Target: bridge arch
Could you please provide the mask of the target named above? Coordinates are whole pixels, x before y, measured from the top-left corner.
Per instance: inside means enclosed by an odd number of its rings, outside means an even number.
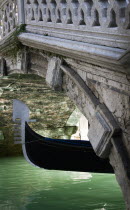
[[[59,90],[63,89],[69,97],[75,104],[79,109],[84,116],[88,119],[90,126],[88,134],[91,143],[97,155],[101,157],[105,158],[109,156],[110,150],[112,145],[111,140],[112,136],[116,135],[121,132],[121,130],[118,124],[109,110],[105,105],[105,104],[100,102],[99,98],[96,97],[93,92],[88,86],[77,72],[72,68],[65,63],[61,61],[61,59],[54,57],[52,57],[49,62],[48,64],[48,68],[46,76],[46,80],[49,85],[55,90]]]
[[[118,183],[120,184],[123,194],[127,204],[129,203],[129,196],[130,191],[129,187],[130,179],[130,175],[129,166],[130,160],[125,143],[122,128],[117,120],[113,114],[108,108],[104,102],[97,98],[94,92],[91,88],[91,85],[88,86],[86,82],[82,78],[78,72],[68,64],[56,57],[52,57],[49,61],[48,68],[46,76],[46,80],[49,85],[55,90],[59,90],[63,89],[69,97],[79,109],[84,116],[88,119],[90,125],[88,133],[88,136],[91,143],[95,152],[99,157],[104,158],[109,158],[110,162],[114,169]],[[123,172],[123,177],[122,175]]]

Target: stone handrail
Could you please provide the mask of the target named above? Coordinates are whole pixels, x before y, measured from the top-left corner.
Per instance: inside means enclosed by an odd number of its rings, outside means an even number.
[[[83,42],[98,44],[120,48],[127,48],[130,43],[130,0],[24,0],[25,16],[25,23],[27,24],[27,28],[28,32],[38,33],[43,35],[50,36]]]
[[[7,1],[8,0],[4,1],[0,4],[0,35],[1,39],[5,38],[7,36],[13,31],[14,31],[18,23],[18,14],[17,1],[15,0],[9,0]]]
[[[24,14],[23,9],[24,9],[23,5],[23,1],[21,0],[6,0],[2,1],[0,0],[0,40],[2,40],[10,36],[14,30],[15,30],[17,26],[24,23]]]

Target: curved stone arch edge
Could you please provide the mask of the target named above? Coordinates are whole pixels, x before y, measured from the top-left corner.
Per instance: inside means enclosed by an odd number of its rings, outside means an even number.
[[[61,64],[60,68],[63,72],[65,74],[69,77],[80,90],[80,91],[84,93],[87,99],[90,103],[88,104],[94,107],[94,112],[90,113],[87,113],[88,111],[93,109],[86,109],[85,113],[82,114],[86,114],[86,118],[91,115],[92,119],[89,119],[90,127],[88,132],[88,136],[91,143],[95,152],[98,156],[102,158],[108,158],[111,152],[111,148],[114,147],[119,155],[125,172],[129,180],[130,180],[130,159],[127,151],[125,146],[123,142],[122,134],[122,130],[116,121],[114,117],[107,107],[102,103],[100,103],[99,99],[94,95],[92,91],[87,85],[82,78],[78,75],[76,71],[69,67]],[[82,113],[82,108],[82,107],[77,106],[78,107]]]
[[[85,109],[85,113],[87,118],[90,118],[91,115],[91,119],[88,119],[90,124],[90,126],[88,134],[89,139],[97,155],[103,158],[105,158],[109,156],[111,145],[111,138],[121,130],[118,124],[114,118],[112,114],[105,105],[106,104],[101,104],[99,100],[93,93],[80,76],[71,68],[67,66],[63,65],[61,65],[61,69],[74,83],[78,88],[85,96],[91,107],[92,108]],[[82,107],[80,109],[82,112]]]

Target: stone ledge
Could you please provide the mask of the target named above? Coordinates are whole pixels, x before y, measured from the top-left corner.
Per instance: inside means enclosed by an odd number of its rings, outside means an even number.
[[[38,23],[31,23],[31,25],[27,23],[26,27],[26,31],[29,33],[33,33],[37,34],[42,35],[44,36],[45,34],[51,37],[53,37],[70,40],[73,41],[88,43],[93,44],[105,46],[112,47],[116,48],[127,49],[130,44],[130,36],[128,33],[122,34],[116,32],[116,28],[115,30],[107,31],[104,30],[104,32],[101,31],[101,28],[96,28],[94,31],[94,28],[91,28],[84,30],[82,28],[74,29],[73,26],[68,24],[67,28],[66,29],[65,25],[63,29],[62,25],[57,27],[53,25],[47,24],[46,26],[40,25],[38,25],[42,23],[40,22],[36,22]]]
[[[95,64],[99,63],[100,65],[104,63],[108,64],[112,64],[121,65],[121,62],[119,61],[125,53],[125,50],[117,48],[107,47],[104,46],[91,44],[82,42],[74,41],[63,39],[46,36],[30,33],[23,33],[19,35],[19,39],[22,43],[24,45],[35,48],[40,49],[51,52],[55,54],[59,54],[63,56],[69,57],[80,60],[86,62],[97,63]]]

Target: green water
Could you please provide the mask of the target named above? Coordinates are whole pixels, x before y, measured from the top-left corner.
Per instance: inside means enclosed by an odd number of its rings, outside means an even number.
[[[32,166],[25,161],[21,156],[17,158],[1,158],[0,161],[0,210],[123,210],[125,209],[123,200],[121,192],[115,179],[115,175],[95,174],[75,172],[51,171],[46,170],[37,168]]]

